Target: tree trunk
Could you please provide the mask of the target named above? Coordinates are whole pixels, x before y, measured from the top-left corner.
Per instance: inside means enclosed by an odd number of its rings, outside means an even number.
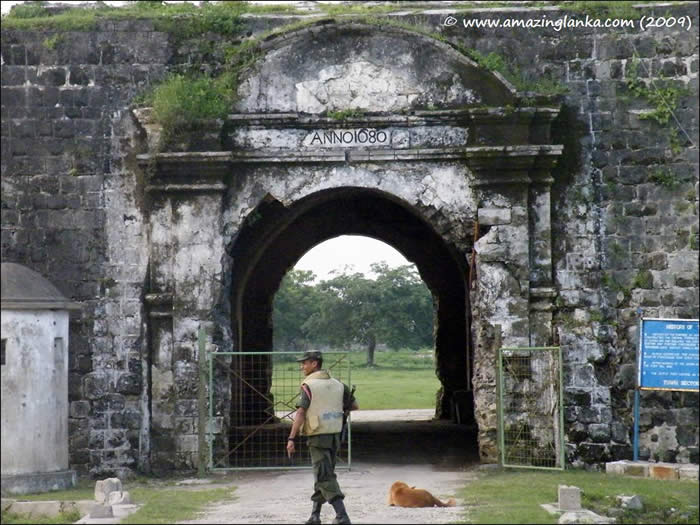
[[[371,367],[375,366],[374,361],[374,356],[376,345],[376,339],[373,334],[369,334],[368,339],[368,346],[367,348],[368,352],[367,357],[367,366]]]

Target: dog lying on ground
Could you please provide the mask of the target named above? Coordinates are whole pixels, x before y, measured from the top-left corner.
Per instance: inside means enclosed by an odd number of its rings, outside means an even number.
[[[426,490],[413,487],[409,487],[405,482],[397,481],[392,484],[389,493],[388,503],[390,506],[411,507],[431,507],[435,506],[439,507],[456,506],[455,498],[451,498],[445,503],[434,497],[431,493]]]

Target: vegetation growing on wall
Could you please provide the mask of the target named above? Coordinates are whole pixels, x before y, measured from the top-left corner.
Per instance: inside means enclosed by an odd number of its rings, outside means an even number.
[[[3,17],[3,29],[78,31],[88,31],[97,29],[100,21],[110,20],[114,21],[144,18],[153,21],[156,30],[166,32],[183,39],[195,37],[207,32],[212,32],[225,35],[236,35],[242,25],[240,17],[243,13],[258,13],[263,14],[273,12],[290,14],[301,13],[295,6],[285,4],[257,5],[246,2],[205,2],[199,7],[191,3],[164,4],[157,1],[130,2],[123,7],[112,7],[100,2],[93,7],[66,8],[53,6],[50,10],[47,2],[29,2],[15,6],[8,15]]]
[[[202,39],[201,48],[214,55],[223,54],[226,60],[221,69],[213,73],[199,70],[200,64],[170,75],[135,102],[154,106],[154,116],[164,129],[163,146],[177,139],[176,134],[191,131],[198,121],[209,119],[224,119],[233,103],[241,73],[262,55],[258,43],[282,33],[294,31],[311,24],[333,20],[319,16],[313,16],[288,24],[255,38],[241,41],[244,25],[242,14],[250,13],[310,14],[290,4],[257,5],[246,2],[204,2],[199,7],[189,3],[165,4],[158,2],[133,2],[124,7],[110,7],[98,2],[97,8],[53,8],[48,11],[44,2],[33,2],[15,6],[9,15],[3,17],[3,29],[76,31],[95,30],[103,20],[147,19],[152,21],[155,30],[168,33],[176,47],[182,42],[210,33],[226,37],[225,41]],[[349,16],[361,23],[404,29],[446,43],[484,68],[499,73],[521,92],[533,92],[546,95],[566,93],[566,87],[556,79],[545,77],[531,78],[504,57],[494,52],[485,54],[450,41],[443,35],[400,20],[395,17],[378,17],[383,14],[407,9],[403,2],[392,2],[379,5],[345,5],[321,4],[317,6],[323,13],[335,16]],[[633,7],[634,2],[564,2],[560,3],[540,2],[526,2],[522,7],[557,6],[564,10],[598,16],[638,19],[640,11]],[[646,116],[662,124],[669,121],[669,106],[677,104],[679,91],[671,86],[665,86],[661,89],[650,89],[637,77],[630,79],[630,89],[635,95],[649,98],[656,107]],[[474,8],[512,6],[507,2],[458,2],[453,4],[456,12]],[[49,36],[43,41],[46,48],[53,49],[61,40],[55,36]],[[420,4],[411,4],[411,9],[420,10]]]
[[[327,116],[333,120],[342,121],[355,118],[361,118],[365,113],[364,111],[358,108],[344,109],[346,110],[332,111],[327,113]]]
[[[519,92],[533,92],[545,95],[554,95],[567,93],[568,89],[565,85],[554,79],[544,76],[537,79],[528,78],[517,66],[508,63],[504,57],[494,52],[485,55],[476,50],[471,50],[462,48],[461,51],[481,66],[491,71],[498,72],[512,84]]]
[[[626,86],[632,95],[642,99],[653,108],[638,115],[641,120],[651,120],[655,122],[663,129],[668,129],[668,141],[670,152],[674,155],[681,153],[684,143],[678,132],[677,126],[681,126],[675,118],[675,113],[678,109],[680,98],[688,94],[688,89],[679,87],[678,83],[664,78],[655,80],[651,79],[647,83],[639,76],[640,59],[636,56],[627,65],[626,78]],[[659,167],[651,173],[649,180],[668,188],[674,188],[678,183],[670,169]]]
[[[53,35],[46,38],[42,43],[45,48],[51,50],[55,49],[57,45],[63,41],[63,34],[57,33]]]
[[[622,19],[637,19],[641,17],[642,12],[634,7],[640,2],[628,1],[593,1],[587,0],[585,1],[565,1],[558,4],[561,9],[584,14],[598,18],[604,17]]]
[[[300,12],[295,6],[281,4],[258,6],[243,2],[204,2],[200,8],[189,3],[164,5],[160,2],[136,2],[117,8],[98,3],[96,8],[47,9],[43,1],[16,6],[3,20],[3,29],[84,31],[97,29],[100,21],[109,20],[147,19],[153,22],[155,30],[168,33],[176,48],[182,42],[209,33],[229,37],[222,41],[208,39],[200,44],[205,53],[225,57],[222,69],[213,73],[200,71],[200,65],[192,65],[168,76],[135,100],[135,104],[152,106],[154,118],[163,128],[160,148],[166,148],[198,128],[198,123],[209,119],[225,119],[233,104],[241,73],[263,55],[259,50],[259,43],[282,33],[294,31],[319,22],[318,16],[291,23],[249,40],[240,41],[244,25],[241,16],[245,13],[266,13],[273,12],[291,14]],[[528,84],[520,73],[511,69],[503,59],[494,54],[484,56],[475,51],[463,49],[451,43],[443,36],[397,20],[372,16],[402,8],[400,3],[377,6],[338,6],[324,5],[323,10],[334,15],[360,15],[357,20],[363,23],[401,28],[447,43],[489,70],[498,71],[520,90],[553,93],[563,92],[561,86],[543,82]],[[57,34],[44,39],[44,46],[53,50],[61,40]],[[350,116],[343,114],[336,117],[342,119]]]
[[[221,71],[217,74],[213,75],[200,71],[197,65],[191,66],[182,72],[172,73],[133,101],[134,105],[152,107],[154,119],[162,126],[161,149],[171,145],[193,131],[200,129],[202,124],[211,119],[225,119],[233,106],[238,88],[240,75],[258,59],[261,54],[257,40],[238,42],[218,42],[218,50],[224,58]]]
[[[650,181],[665,187],[670,188],[674,188],[679,185],[679,181],[675,177],[670,169],[668,167],[664,168],[658,168],[653,171],[649,177]]]
[[[688,91],[680,88],[669,80],[663,78],[657,81],[650,80],[648,85],[641,79],[638,72],[639,64],[639,60],[636,56],[627,67],[627,87],[634,96],[645,99],[652,107],[652,109],[640,115],[640,119],[650,119],[655,121],[662,126],[668,124],[672,116],[677,108],[680,97]]]
[[[242,13],[254,14],[321,15],[339,16],[348,15],[363,16],[403,12],[416,12],[436,6],[428,2],[413,2],[408,6],[399,1],[376,4],[351,3],[335,4],[318,4],[312,10],[302,9],[290,2],[277,2],[270,4],[254,4],[243,1],[202,2],[200,7],[190,3],[164,4],[158,1],[147,1],[131,2],[124,6],[114,8],[98,1],[94,6],[71,8],[53,6],[49,11],[47,2],[33,1],[14,6],[11,12],[3,18],[3,29],[84,31],[96,29],[100,20],[122,20],[147,17],[158,25],[158,30],[172,30],[186,38],[208,31],[218,32],[231,29],[230,24],[237,21]],[[559,2],[535,1],[518,3],[521,8],[557,7],[564,11],[586,14],[597,17],[605,16],[615,18],[636,19],[641,16],[641,11],[634,7],[639,2],[629,1],[607,1],[563,1]],[[456,12],[504,7],[513,8],[512,2],[504,1],[482,2],[453,2],[448,6]],[[673,1],[667,3],[674,4],[683,2]]]
[[[156,87],[139,102],[154,107],[154,116],[164,129],[161,146],[166,147],[179,139],[182,134],[191,131],[196,122],[207,119],[225,119],[234,102],[241,75],[261,57],[260,43],[285,33],[293,32],[314,24],[331,22],[335,19],[314,17],[282,26],[252,39],[234,43],[222,42],[218,44],[226,59],[221,73],[215,78],[199,71],[193,71],[184,76],[173,74]],[[426,32],[422,28],[390,19],[371,17],[357,17],[356,21],[367,24],[394,27],[423,35],[447,43],[482,66],[491,71],[498,71],[519,90],[544,94],[560,94],[567,90],[562,84],[545,78],[533,82],[528,80],[519,71],[508,66],[503,58],[494,53],[485,56],[452,43],[440,34]],[[360,116],[357,110],[351,110],[329,113],[329,117],[339,120]]]

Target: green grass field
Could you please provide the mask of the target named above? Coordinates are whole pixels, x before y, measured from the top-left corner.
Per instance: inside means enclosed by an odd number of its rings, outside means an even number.
[[[342,355],[327,352],[324,367],[330,366],[332,375],[350,385],[356,385],[355,397],[361,409],[370,410],[389,409],[434,408],[436,395],[440,383],[436,375],[432,349],[417,351],[376,351],[375,356],[375,367],[366,366],[367,353],[363,351],[349,352],[350,366]],[[301,378],[298,363],[290,360],[292,356],[284,354],[285,361],[279,359],[275,362],[273,370],[273,386],[272,390],[276,400],[289,399],[298,393]]]
[[[208,505],[212,503],[235,498],[235,486],[207,488],[182,488],[175,485],[176,479],[164,480],[140,476],[127,481],[129,491],[133,500],[142,506],[139,510],[120,520],[123,524],[163,524],[192,519]],[[19,499],[29,501],[73,501],[94,499],[94,480],[81,479],[75,488],[44,493],[22,495]],[[6,512],[3,508],[1,523],[26,524],[52,524],[75,523],[81,516],[76,513],[67,513],[52,517],[36,516]]]
[[[556,524],[558,518],[541,508],[539,504],[556,503],[558,498],[558,484],[580,487],[582,493],[581,498],[582,508],[591,510],[600,515],[610,516],[617,512],[617,523],[653,524],[680,523],[685,524],[698,523],[698,481],[671,481],[635,478],[581,470],[553,471],[535,471],[524,469],[506,469],[480,475],[478,480],[467,485],[460,493],[468,510],[466,522],[484,524]],[[617,505],[616,495],[639,495],[645,508],[641,511],[621,511]],[[507,497],[503,496],[507,489]]]

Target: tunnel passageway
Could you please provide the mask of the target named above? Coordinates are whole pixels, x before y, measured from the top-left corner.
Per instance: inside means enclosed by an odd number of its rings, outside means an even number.
[[[407,411],[404,417],[397,414],[391,414],[391,419],[382,419],[380,414],[368,417],[360,411],[353,415],[351,448],[353,462],[399,464],[430,464],[434,469],[461,470],[479,463],[476,425],[457,424],[445,419],[430,419],[421,414],[417,415]]]

